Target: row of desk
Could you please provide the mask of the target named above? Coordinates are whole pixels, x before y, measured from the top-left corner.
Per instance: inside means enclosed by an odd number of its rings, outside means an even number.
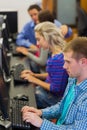
[[[8,87],[9,97],[10,97],[9,100],[14,97],[18,95],[19,94],[23,94],[29,96],[29,102],[30,106],[32,106],[36,107],[35,95],[35,91],[33,86],[34,85],[30,83],[28,84],[14,85],[13,78],[12,76],[12,79],[9,86],[10,87],[6,86]],[[19,63],[20,63],[24,64],[25,68],[29,69],[29,59],[28,59],[24,57],[15,57],[11,56],[10,65],[11,68],[14,64]],[[33,126],[32,125],[30,130],[37,130],[39,129]],[[5,130],[5,128],[1,127],[0,126],[0,130]],[[11,127],[6,130],[13,130]],[[8,106],[9,112],[10,110],[10,106]]]

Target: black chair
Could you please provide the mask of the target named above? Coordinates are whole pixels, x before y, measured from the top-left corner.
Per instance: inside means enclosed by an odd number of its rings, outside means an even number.
[[[79,6],[77,6],[77,23],[78,35],[81,36],[87,36],[87,13],[84,11],[86,10],[84,10]]]

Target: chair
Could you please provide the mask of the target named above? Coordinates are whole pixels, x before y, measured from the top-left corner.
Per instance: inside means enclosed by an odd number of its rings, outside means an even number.
[[[77,6],[77,14],[78,20],[77,25],[78,35],[81,36],[87,36],[87,13],[79,6]]]

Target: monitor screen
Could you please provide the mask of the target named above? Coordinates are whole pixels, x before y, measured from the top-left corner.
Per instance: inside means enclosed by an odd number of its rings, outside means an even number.
[[[9,32],[12,34],[14,34],[18,32],[18,21],[17,17],[18,19],[18,15],[17,11],[0,11],[0,15],[6,15],[7,16],[6,23],[9,29]]]
[[[2,15],[0,15],[0,25],[1,27],[4,21],[4,16]]]
[[[5,30],[7,37],[10,38],[10,34],[9,27],[7,20],[7,15],[0,15],[0,28],[4,30]]]
[[[9,35],[7,30],[6,25],[7,24],[3,23],[1,29],[1,34],[4,40],[4,45],[9,53],[10,49],[10,45],[8,44],[10,44],[9,41]]]

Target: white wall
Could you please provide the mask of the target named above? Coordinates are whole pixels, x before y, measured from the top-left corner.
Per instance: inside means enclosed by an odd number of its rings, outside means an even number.
[[[27,12],[27,8],[30,7],[28,6],[32,4],[41,2],[41,0],[0,0],[0,11],[18,11],[18,32],[20,32],[23,26],[26,22],[30,20],[30,18]]]

